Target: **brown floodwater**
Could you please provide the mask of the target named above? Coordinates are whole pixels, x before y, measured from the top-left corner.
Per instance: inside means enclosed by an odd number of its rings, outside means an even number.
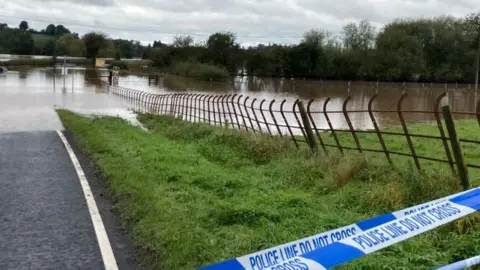
[[[122,102],[116,97],[106,94],[94,83],[86,79],[92,76],[97,76],[102,71],[88,70],[81,68],[68,69],[68,73],[64,77],[59,69],[54,72],[52,68],[37,68],[35,69],[22,69],[10,70],[5,74],[0,74],[0,132],[11,132],[45,130],[61,129],[62,125],[56,113],[54,108],[65,108],[81,112],[89,112],[101,114],[117,112],[122,115],[126,114]]]
[[[291,111],[293,103],[296,99],[307,101],[314,99],[311,108],[312,115],[318,128],[323,129],[329,129],[323,109],[326,99],[330,98],[326,110],[334,128],[344,129],[348,128],[342,109],[346,98],[351,97],[346,107],[353,126],[357,129],[372,129],[373,125],[371,117],[367,111],[370,98],[377,93],[377,96],[372,104],[373,115],[380,126],[400,125],[399,117],[397,112],[398,102],[403,93],[408,93],[402,104],[403,115],[407,123],[431,122],[435,120],[434,111],[437,97],[444,92],[448,92],[448,101],[454,112],[475,112],[478,98],[473,85],[463,84],[395,83],[357,82],[310,80],[294,80],[275,78],[236,77],[226,82],[204,82],[173,76],[168,76],[159,80],[158,85],[148,83],[148,77],[125,75],[119,77],[119,86],[156,93],[174,93],[178,92],[212,94],[237,94],[251,97],[250,101],[256,97],[257,101],[257,108],[260,100],[266,99],[266,104],[273,99],[277,101],[274,106],[274,110],[278,110],[280,102],[285,99],[287,101],[284,108]],[[455,119],[472,118],[476,117],[462,114],[456,114]],[[287,119],[288,123],[295,124],[293,116]],[[286,122],[279,117],[281,124]]]
[[[378,94],[372,105],[375,119],[381,127],[400,124],[397,112],[397,102],[403,92],[408,94],[402,105],[405,119],[408,123],[429,122],[435,120],[433,113],[411,113],[411,111],[433,111],[437,97],[446,90],[450,96],[448,100],[454,111],[463,112],[475,112],[478,96],[471,85],[441,84],[389,83],[357,82],[310,80],[294,80],[275,78],[236,77],[224,82],[204,82],[172,76],[161,78],[157,84],[149,84],[148,77],[123,73],[118,80],[119,86],[155,93],[171,93],[236,94],[250,97],[249,102],[256,98],[256,108],[262,99],[266,100],[264,108],[267,109],[270,101],[275,99],[273,110],[278,111],[282,100],[286,100],[284,109],[291,112],[295,99],[306,100],[315,99],[311,106],[312,116],[318,128],[329,129],[323,110],[324,102],[330,98],[326,108],[328,115],[334,128],[348,128],[342,109],[345,99],[350,95],[350,100],[347,105],[348,114],[354,127],[358,129],[373,129],[372,120],[367,111],[369,101],[372,96]],[[38,115],[42,109],[56,107],[97,110],[102,109],[124,108],[125,104],[116,97],[104,93],[102,87],[98,82],[99,79],[106,81],[107,70],[103,69],[94,70],[77,67],[70,69],[64,77],[59,69],[54,72],[52,68],[43,68],[12,70],[0,76],[0,104],[4,113],[2,120],[3,126],[14,125],[18,122],[14,115],[18,113]],[[287,122],[278,117],[280,124],[297,124],[292,114],[287,114]],[[26,125],[43,125],[37,122],[49,123],[46,116],[42,121],[27,121]],[[455,115],[456,118],[473,118],[473,116]],[[271,119],[267,113],[266,117],[269,123]],[[59,125],[55,122],[52,126]]]

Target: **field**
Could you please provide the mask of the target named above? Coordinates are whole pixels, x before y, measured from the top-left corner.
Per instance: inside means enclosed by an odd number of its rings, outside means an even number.
[[[44,34],[32,34],[33,39],[35,44],[44,44],[48,42],[50,40],[55,40],[55,37],[53,36],[48,35]]]
[[[186,122],[163,116],[140,115],[139,119],[150,132],[146,132],[118,118],[85,118],[60,109],[59,115],[67,130],[73,133],[77,147],[89,156],[96,169],[108,179],[111,199],[116,202],[115,207],[145,263],[155,269],[191,269],[252,252],[359,221],[380,214],[443,196],[460,190],[459,180],[452,176],[448,167],[432,165],[422,174],[402,163],[393,167],[381,159],[352,153],[342,156],[334,153],[313,155],[308,150],[295,150],[293,144],[288,140]],[[480,254],[480,235],[478,215],[474,215],[340,267],[337,269],[428,269],[475,255]],[[416,126],[418,132],[428,132],[430,126]],[[369,138],[362,138],[365,144]]]

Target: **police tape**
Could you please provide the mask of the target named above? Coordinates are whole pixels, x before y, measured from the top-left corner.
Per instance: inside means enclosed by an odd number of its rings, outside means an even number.
[[[434,269],[436,270],[458,270],[463,269],[480,264],[480,256],[477,256],[473,257],[460,261],[447,265],[446,265],[442,267]]]
[[[250,254],[200,268],[204,270],[245,269],[251,270],[274,269],[280,270],[301,269],[327,269],[333,262],[343,263],[382,248],[414,236],[427,230],[434,228],[429,226],[440,226],[442,221],[449,222],[451,217],[460,218],[479,209],[466,206],[456,202],[463,202],[462,198],[473,195],[475,206],[480,206],[480,188],[476,188],[394,212],[382,215],[333,230]],[[431,216],[438,212],[442,220]],[[350,252],[354,253],[344,256],[339,252]],[[319,258],[320,265],[313,260],[308,258]],[[328,259],[327,267],[323,266],[324,259]],[[451,215],[443,219],[443,212]],[[367,246],[364,249],[360,242]],[[471,199],[466,201],[470,203]],[[291,266],[285,266],[281,263]]]

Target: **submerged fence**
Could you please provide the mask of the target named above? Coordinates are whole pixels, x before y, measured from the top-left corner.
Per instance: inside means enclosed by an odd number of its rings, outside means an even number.
[[[235,94],[217,95],[182,93],[168,94],[156,94],[138,90],[126,88],[105,83],[104,87],[110,93],[121,97],[130,108],[154,114],[169,115],[192,122],[202,122],[257,133],[263,133],[290,138],[297,147],[308,146],[315,152],[318,146],[328,152],[330,147],[337,149],[342,153],[347,150],[352,150],[360,153],[367,152],[382,153],[391,164],[393,155],[402,156],[411,158],[417,169],[422,169],[420,160],[424,160],[447,163],[453,171],[458,162],[455,158],[455,147],[451,147],[451,139],[446,129],[440,104],[447,95],[445,91],[437,97],[431,110],[403,110],[403,104],[409,93],[403,92],[392,110],[380,110],[372,107],[379,94],[375,94],[368,99],[366,108],[359,110],[349,110],[348,105],[352,98],[348,95],[341,103],[341,110],[328,110],[327,106],[333,100],[329,97],[320,101],[312,99],[307,101],[284,99],[280,101],[252,98],[248,96]],[[412,132],[407,124],[406,114],[422,114],[435,123],[438,129],[438,136],[419,134]],[[441,141],[445,157],[419,155],[416,150],[413,139],[418,138]],[[398,120],[399,128],[395,129],[382,129],[379,124],[378,114],[395,114]],[[399,136],[405,139],[408,150],[402,151],[390,149],[385,142],[385,136]],[[475,112],[451,112],[458,117],[475,119],[480,127],[480,99],[475,103]],[[371,148],[363,146],[361,140],[362,136],[373,136],[378,143],[378,148]],[[368,118],[370,125],[362,127],[355,126],[355,120],[359,117]],[[480,155],[480,140],[460,138],[461,144],[469,144],[478,146]],[[466,163],[465,167],[480,169],[480,164]],[[341,143],[346,135],[353,144]]]

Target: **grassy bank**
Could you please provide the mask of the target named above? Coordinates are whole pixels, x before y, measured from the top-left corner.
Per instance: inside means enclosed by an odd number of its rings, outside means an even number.
[[[106,176],[116,210],[132,236],[132,240],[146,262],[154,269],[190,269],[248,253],[355,222],[379,214],[433,199],[459,190],[458,180],[450,176],[449,170],[438,169],[421,174],[407,167],[394,168],[381,162],[359,155],[342,157],[335,155],[327,156],[313,156],[308,152],[296,151],[290,141],[203,125],[183,122],[173,118],[142,115],[138,118],[152,132],[145,132],[117,118],[85,118],[60,109],[59,114],[66,128],[73,133],[78,146],[91,157],[99,172]],[[338,269],[426,269],[480,253],[480,232],[474,218],[470,217],[343,266]]]
[[[432,158],[447,160],[446,152],[442,141],[437,139],[412,137],[412,141],[416,155]],[[476,120],[461,120],[456,122],[456,126],[457,132],[460,138],[480,141],[480,128]],[[405,136],[387,135],[382,135],[386,146],[389,151],[400,152],[411,154],[410,149]],[[480,165],[480,145],[463,142],[461,144],[466,164]],[[408,126],[409,133],[412,134],[436,136],[440,136],[437,124],[433,123],[429,124],[414,124]],[[379,139],[376,133],[357,133],[360,144],[363,148],[383,150]],[[392,154],[390,156],[394,164],[401,167],[415,167],[413,158]],[[430,171],[440,167],[446,169],[450,168],[448,164],[423,159],[419,159],[421,168]],[[356,148],[356,145],[351,134],[352,133],[338,132],[337,136],[341,145],[344,147]],[[469,171],[472,183],[480,186],[480,169],[470,168]],[[336,145],[334,138],[330,133],[323,133],[321,136],[325,144]],[[370,159],[379,160],[386,160],[386,156],[381,153],[377,153],[365,152]],[[384,131],[404,133],[401,127],[395,127],[382,130]],[[338,148],[327,148],[327,151],[338,153]],[[358,150],[343,150],[347,153],[353,154]],[[450,151],[453,159],[453,153],[450,147]],[[445,133],[446,132],[445,123],[444,125]]]
[[[174,63],[170,68],[169,73],[180,76],[201,80],[210,81],[210,80],[215,81],[219,81],[226,80],[229,76],[228,72],[225,68],[219,67],[212,65],[195,62],[180,62],[178,63]]]

